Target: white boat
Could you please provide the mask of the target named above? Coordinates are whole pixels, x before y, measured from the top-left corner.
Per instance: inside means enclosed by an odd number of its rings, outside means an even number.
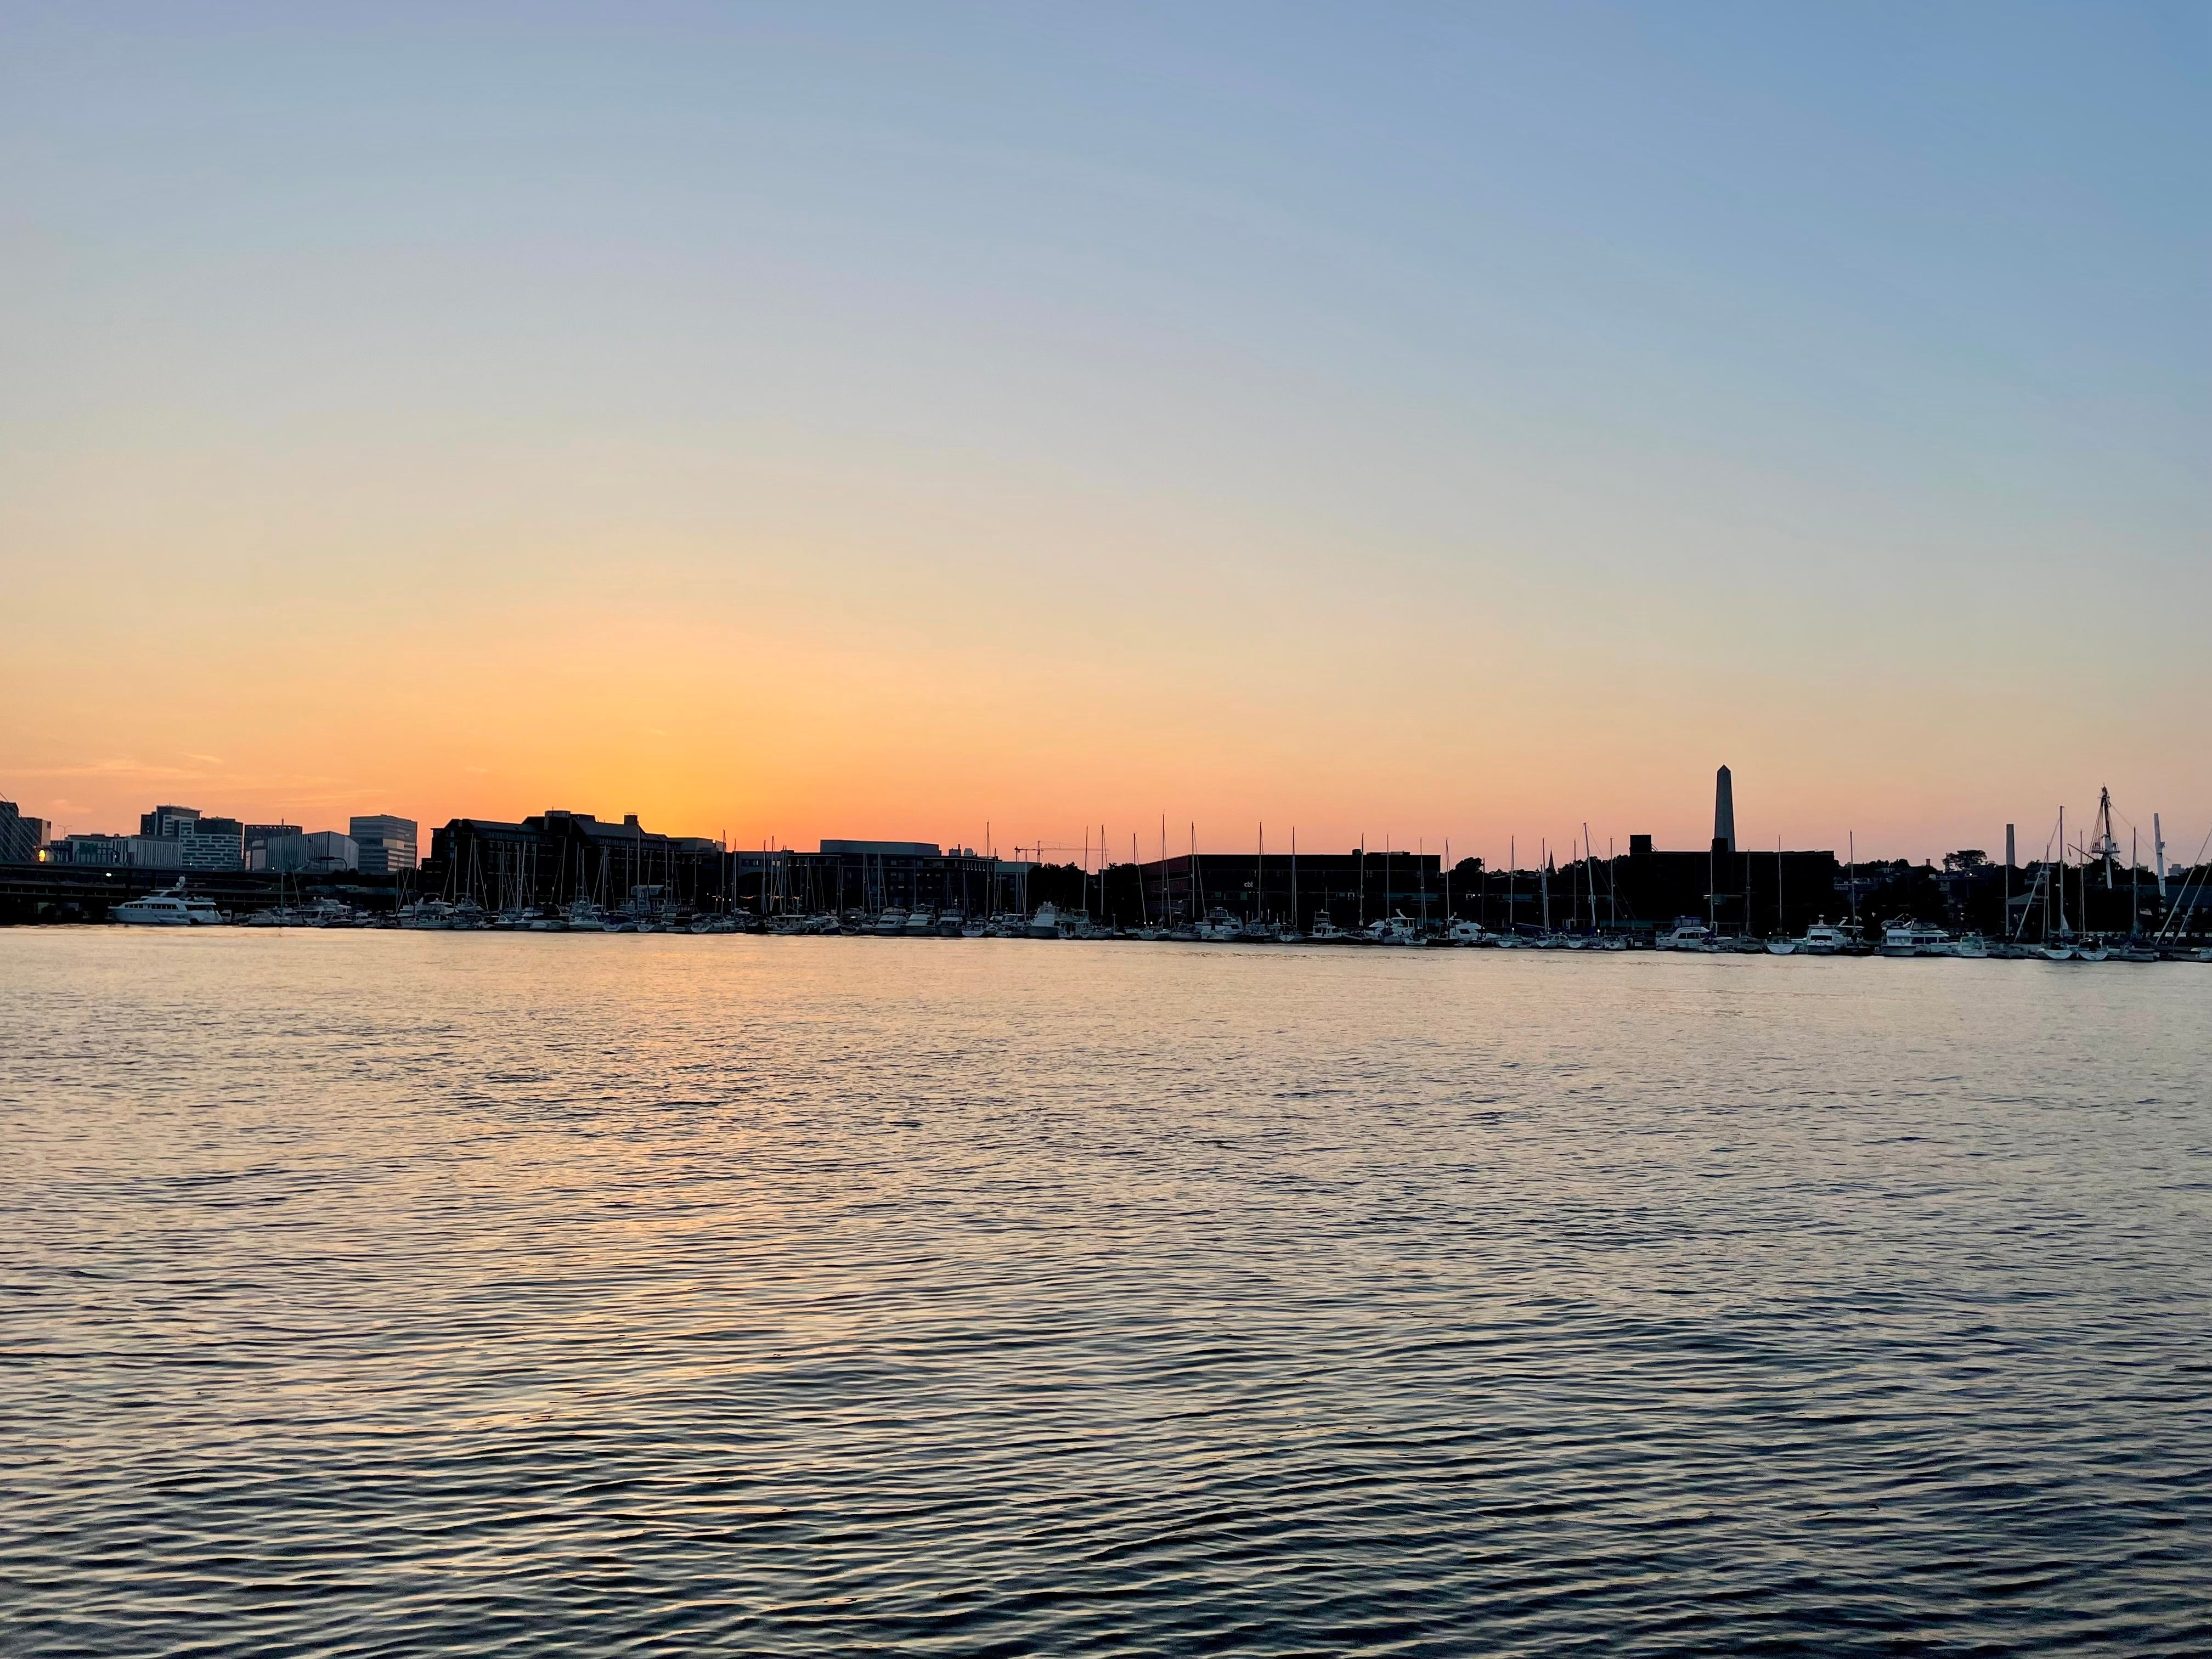
[[[597,905],[589,899],[579,898],[571,904],[566,918],[566,925],[568,931],[590,932],[605,932],[605,918]]]
[[[1366,931],[1369,939],[1375,944],[1400,946],[1417,945],[1421,942],[1416,924],[1401,913],[1369,925]]]
[[[1656,948],[1663,951],[1710,952],[1719,948],[1711,930],[1703,924],[1690,919],[1680,919],[1673,929],[1656,939]]]
[[[880,912],[876,917],[869,931],[879,936],[901,936],[904,934],[908,914],[902,908],[891,908]]]
[[[1475,947],[1487,943],[1487,936],[1479,923],[1463,918],[1455,920],[1441,936],[1446,944],[1455,946]]]
[[[1987,941],[1979,933],[1969,933],[1951,942],[1948,954],[1960,958],[1983,959],[1988,957],[1990,953]]]
[[[1765,942],[1765,949],[1770,954],[1778,956],[1788,956],[1797,953],[1802,947],[1802,940],[1786,938],[1771,938]]]
[[[1209,908],[1196,931],[1200,939],[1210,942],[1232,942],[1242,937],[1243,923],[1225,909],[1218,907]]]
[[[1950,956],[1953,939],[1943,929],[1914,920],[1901,918],[1886,926],[1878,953],[1887,957],[1909,957]]]
[[[1828,924],[1822,918],[1808,928],[1806,934],[1797,943],[1799,949],[1807,955],[1826,956],[1848,953],[1856,948],[1858,942],[1850,931],[1840,925]]]
[[[1027,923],[1028,937],[1041,939],[1060,939],[1063,935],[1060,912],[1055,904],[1047,902],[1039,906]]]
[[[155,927],[221,926],[225,920],[211,898],[187,893],[182,878],[171,889],[112,907],[109,919],[125,925]]]
[[[423,931],[448,929],[452,927],[451,907],[441,900],[433,899],[415,902],[401,908],[398,913],[399,925],[403,929]]]
[[[933,937],[938,930],[934,912],[926,908],[916,908],[907,915],[903,931],[907,937]]]
[[[2076,959],[2086,962],[2101,962],[2106,960],[2110,954],[2109,946],[2100,939],[2085,939],[2076,945],[2075,952]]]
[[[1346,941],[1351,935],[1336,925],[1326,909],[1316,911],[1309,936],[1315,943],[1335,943]]]
[[[1239,930],[1237,936],[1242,941],[1254,943],[1272,943],[1280,941],[1280,931],[1272,923],[1263,921],[1254,921],[1244,923]]]

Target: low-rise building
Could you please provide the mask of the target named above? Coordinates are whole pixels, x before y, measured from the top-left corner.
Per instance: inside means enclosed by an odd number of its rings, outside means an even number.
[[[260,868],[276,872],[323,874],[359,870],[359,850],[352,837],[335,830],[307,833],[272,836],[264,843]]]

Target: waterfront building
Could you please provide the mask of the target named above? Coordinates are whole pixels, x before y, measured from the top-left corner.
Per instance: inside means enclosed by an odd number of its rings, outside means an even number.
[[[417,822],[392,815],[363,815],[351,817],[348,830],[357,848],[357,868],[363,873],[390,875],[417,868]]]
[[[168,837],[179,846],[179,867],[188,871],[213,872],[235,872],[246,869],[243,826],[238,820],[201,816],[188,831]]]
[[[121,862],[130,866],[216,872],[243,871],[246,867],[244,825],[237,819],[209,816],[194,807],[163,804],[141,817],[139,835],[129,838]]]
[[[517,823],[459,817],[433,831],[430,856],[420,864],[422,892],[503,910],[530,907],[564,907],[580,897],[611,908],[720,908],[726,876],[721,844],[708,838],[673,836],[644,830],[635,813],[613,824],[591,814],[554,809]]]
[[[335,830],[270,836],[263,845],[261,868],[272,872],[324,874],[359,869],[358,848],[351,837]]]
[[[0,800],[0,863],[33,863],[39,861],[41,849],[51,836],[51,827],[46,820],[21,815],[15,801]]]
[[[122,838],[123,863],[129,867],[144,869],[183,870],[185,849],[185,838],[176,835],[142,836]]]
[[[134,838],[122,836],[88,833],[75,833],[49,841],[44,850],[43,862],[63,866],[123,867],[129,862],[125,851]]]
[[[265,849],[268,842],[273,837],[283,836],[296,836],[303,833],[303,826],[281,822],[271,823],[246,823],[242,828],[248,868],[258,870],[266,868]]]

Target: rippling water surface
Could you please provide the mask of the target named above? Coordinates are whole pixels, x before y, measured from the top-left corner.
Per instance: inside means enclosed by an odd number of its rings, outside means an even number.
[[[0,1646],[11,1655],[472,1652],[1787,1653],[2205,1652],[2212,1629],[2212,969],[1577,957],[954,941],[303,933],[182,936],[54,929],[0,933]]]

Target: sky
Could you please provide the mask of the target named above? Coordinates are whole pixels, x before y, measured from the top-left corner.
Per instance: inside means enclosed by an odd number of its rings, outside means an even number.
[[[1982,5],[43,7],[0,3],[0,794],[77,831],[127,827],[157,800],[325,829],[366,811],[511,818],[557,805],[755,846],[846,835],[995,845],[1183,844],[1417,845],[1491,858],[1539,842],[1705,844],[1716,765],[1733,767],[1741,839],[1919,858],[2020,833],[2025,856],[2110,786],[2124,822],[2193,843],[2212,816],[2212,6]]]

